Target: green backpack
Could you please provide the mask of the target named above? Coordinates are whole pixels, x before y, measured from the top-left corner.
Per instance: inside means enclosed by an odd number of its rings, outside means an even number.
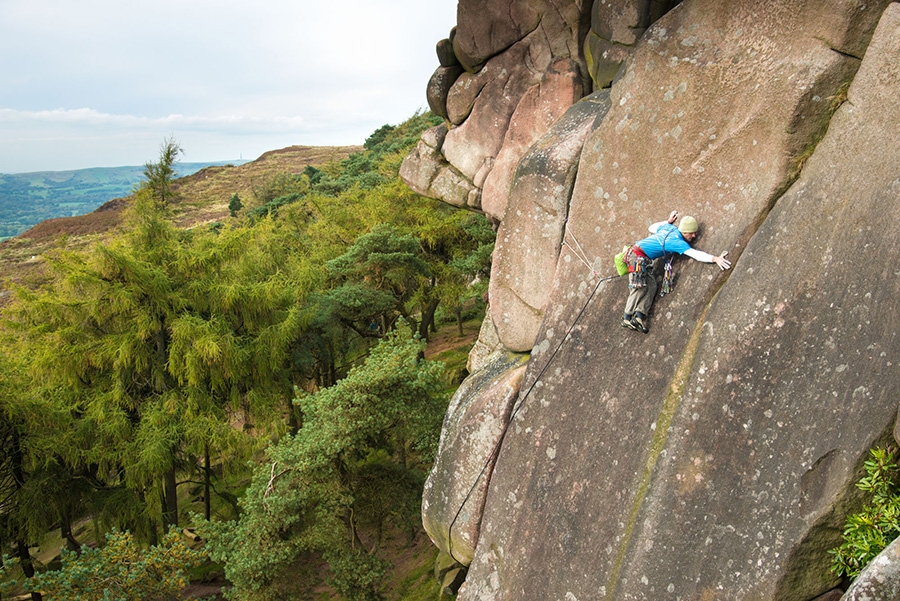
[[[620,276],[626,275],[628,272],[628,267],[624,257],[630,247],[628,246],[624,246],[622,252],[614,256],[614,261],[617,273]]]

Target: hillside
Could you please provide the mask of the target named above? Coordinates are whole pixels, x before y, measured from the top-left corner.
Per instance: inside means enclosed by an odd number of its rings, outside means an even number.
[[[265,153],[255,160],[241,165],[211,165],[176,181],[180,199],[173,207],[176,223],[186,227],[223,220],[229,216],[228,201],[236,192],[246,206],[253,206],[253,190],[279,173],[300,173],[308,166],[317,167],[345,159],[352,153],[362,151],[362,146],[330,147],[292,146]],[[92,239],[102,236],[120,223],[122,209],[128,202],[127,197],[109,199],[92,212],[77,216],[54,218],[43,221],[17,236],[0,242],[0,277],[20,282],[39,277],[42,252],[61,243],[76,249]]]
[[[127,196],[143,177],[144,166],[123,166],[61,171],[51,171],[10,174],[0,174],[0,240],[17,235],[40,222],[52,218],[82,215],[92,211],[112,198]],[[219,161],[182,163],[178,164],[178,173],[183,176],[189,176],[207,167],[246,163],[246,161]]]

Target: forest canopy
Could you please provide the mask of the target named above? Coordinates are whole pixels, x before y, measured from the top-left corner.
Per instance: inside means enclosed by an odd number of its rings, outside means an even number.
[[[173,167],[182,149],[174,139],[164,140],[158,161],[145,165],[145,179],[130,200],[123,226],[112,236],[76,251],[61,245],[44,256],[53,276],[39,288],[10,284],[11,298],[2,311],[3,352],[0,357],[0,545],[19,565],[19,585],[40,599],[40,588],[86,592],[97,583],[75,577],[100,556],[81,545],[115,541],[123,556],[186,557],[171,537],[185,527],[198,528],[204,539],[202,549],[224,569],[234,599],[274,599],[307,584],[291,568],[306,560],[327,561],[330,587],[346,599],[378,599],[387,565],[380,552],[384,528],[400,529],[412,539],[418,531],[421,487],[435,451],[443,414],[452,388],[441,363],[424,359],[424,345],[439,321],[461,323],[467,312],[482,310],[494,235],[485,218],[415,195],[398,178],[399,165],[423,130],[440,121],[432,114],[417,114],[403,124],[379,128],[366,142],[363,151],[338,162],[272,177],[255,185],[253,198],[228,193],[229,217],[213,225],[178,227],[172,217],[180,202]],[[58,531],[70,551],[57,571],[49,570],[28,551],[50,531]]]

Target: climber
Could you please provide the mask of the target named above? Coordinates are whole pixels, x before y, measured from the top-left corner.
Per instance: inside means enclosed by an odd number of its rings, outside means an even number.
[[[696,238],[699,227],[696,219],[691,216],[683,216],[677,228],[673,225],[678,217],[678,211],[672,211],[667,221],[655,223],[648,228],[652,235],[633,245],[625,254],[629,272],[629,295],[626,302],[622,326],[644,333],[648,332],[647,320],[658,286],[653,270],[654,260],[669,254],[684,254],[698,261],[717,264],[722,271],[730,268],[731,264],[725,257],[728,253],[724,252],[717,257],[691,247],[690,243]],[[667,264],[664,286],[667,292],[670,284],[671,272],[671,265]]]

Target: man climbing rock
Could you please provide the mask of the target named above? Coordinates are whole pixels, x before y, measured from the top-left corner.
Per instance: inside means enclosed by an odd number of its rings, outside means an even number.
[[[677,228],[673,225],[678,217],[678,211],[672,211],[667,221],[655,223],[649,227],[651,235],[632,246],[625,254],[629,272],[629,295],[626,302],[622,326],[644,333],[648,332],[647,320],[658,286],[653,268],[654,260],[663,257],[667,259],[663,291],[667,291],[671,281],[671,264],[669,260],[676,254],[684,254],[697,261],[717,264],[721,270],[730,269],[731,263],[725,259],[726,251],[717,257],[691,247],[690,243],[696,238],[699,227],[696,219],[691,216],[683,216]]]

